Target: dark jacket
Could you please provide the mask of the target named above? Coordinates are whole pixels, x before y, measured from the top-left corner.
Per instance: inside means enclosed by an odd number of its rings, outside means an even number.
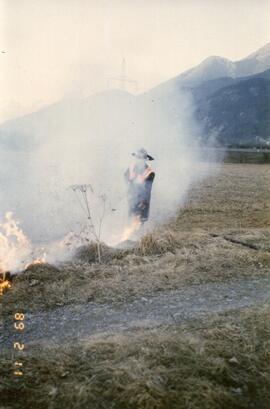
[[[141,170],[133,163],[126,171],[124,175],[126,182],[128,186],[128,195],[129,217],[138,216],[142,222],[147,221],[149,216],[151,195],[152,186],[155,174],[149,165],[145,164],[145,165]]]

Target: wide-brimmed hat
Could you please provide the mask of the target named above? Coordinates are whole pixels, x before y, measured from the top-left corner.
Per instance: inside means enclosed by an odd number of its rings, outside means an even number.
[[[155,159],[151,156],[151,154],[150,156],[144,148],[141,148],[136,151],[137,152],[132,153],[132,155],[140,159],[145,159],[151,161]]]

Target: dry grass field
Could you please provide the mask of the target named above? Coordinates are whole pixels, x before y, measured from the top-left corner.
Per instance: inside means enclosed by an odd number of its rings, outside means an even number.
[[[165,290],[181,288],[186,285],[198,283],[229,280],[233,278],[263,276],[269,274],[270,260],[270,165],[230,165],[226,164],[202,182],[191,187],[188,201],[171,222],[156,229],[142,238],[135,248],[126,251],[103,247],[103,264],[95,262],[95,246],[91,246],[83,251],[78,259],[57,267],[46,265],[36,265],[29,268],[15,279],[13,288],[5,296],[5,312],[18,308],[24,309],[29,312],[51,308],[61,305],[73,303],[84,303],[88,301],[101,302],[119,302]],[[251,248],[247,245],[253,245],[258,249]]]
[[[207,321],[197,321],[181,327],[161,327],[154,329],[95,337],[84,343],[69,345],[62,345],[55,349],[37,347],[26,354],[22,360],[25,374],[16,380],[13,373],[10,355],[3,352],[1,368],[1,408],[14,409],[50,408],[55,409],[140,409],[268,409],[270,404],[270,312],[269,305],[263,308],[221,317],[215,317]]]
[[[185,409],[266,409],[270,407],[270,306],[267,304],[245,310],[224,313],[178,326],[163,325],[153,329],[148,328],[111,334],[94,335],[87,340],[76,344],[68,343],[56,347],[33,345],[23,352],[24,375],[18,378],[13,376],[14,351],[4,350],[2,354],[0,395],[1,399],[1,409],[47,408],[54,409]],[[139,296],[148,296],[170,290],[180,289],[196,284],[265,277],[270,277],[270,165],[236,165],[225,164],[218,172],[191,187],[188,201],[174,219],[144,236],[133,248],[127,250],[103,248],[103,264],[95,263],[95,249],[93,245],[83,251],[76,260],[57,267],[46,265],[31,266],[22,274],[15,278],[11,289],[1,298],[3,319],[17,311],[30,312],[45,311],[67,304],[84,304],[90,301],[97,303],[119,303],[128,302]]]

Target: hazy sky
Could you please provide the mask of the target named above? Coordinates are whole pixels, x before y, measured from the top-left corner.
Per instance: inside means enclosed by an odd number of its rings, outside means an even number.
[[[197,64],[210,55],[218,55],[234,60],[241,59],[270,41],[270,0],[26,0],[0,0],[0,121],[28,112],[67,96],[84,96],[107,88],[107,78],[120,75],[122,58],[126,59],[128,77],[138,80],[138,91],[142,92],[161,82],[170,78]],[[111,82],[110,86],[117,86],[116,82]]]

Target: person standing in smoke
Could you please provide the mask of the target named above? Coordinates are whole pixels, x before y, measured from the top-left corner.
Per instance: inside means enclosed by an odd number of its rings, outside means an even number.
[[[155,173],[147,162],[155,159],[148,154],[145,149],[142,148],[131,154],[134,156],[134,160],[126,171],[124,175],[128,188],[128,210],[129,218],[133,221],[138,221],[141,225],[148,220],[150,207],[151,194],[152,186],[155,175]]]

